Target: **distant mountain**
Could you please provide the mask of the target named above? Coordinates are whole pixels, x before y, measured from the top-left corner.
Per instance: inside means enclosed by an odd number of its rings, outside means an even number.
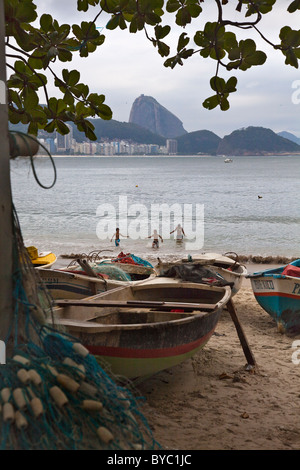
[[[182,122],[173,114],[160,104],[153,98],[142,94],[141,96],[135,99],[132,106],[129,119],[129,123],[133,123],[145,128],[152,132],[152,133],[160,135],[166,138],[175,138],[188,132],[183,127]]]
[[[178,154],[182,155],[186,155],[205,154],[215,155],[221,140],[221,138],[212,132],[207,130],[201,130],[189,133],[188,133],[176,139],[178,144]]]
[[[296,144],[300,145],[300,138],[297,137],[293,134],[289,132],[283,131],[276,134],[282,137],[292,141],[293,142],[298,143]]]
[[[156,144],[162,146],[166,145],[166,139],[163,137],[153,133],[146,129],[135,124],[112,120],[108,121],[100,119],[89,119],[95,127],[95,133],[97,137],[97,141],[106,140],[125,140],[137,143],[146,144]],[[72,126],[73,130],[73,136],[77,142],[82,142],[87,140],[84,133],[79,131],[73,123],[69,122],[68,124]],[[27,132],[27,126],[20,124],[15,125],[10,125],[10,129],[22,132]],[[39,131],[39,137],[51,137],[47,132]],[[51,136],[55,138],[55,133]]]
[[[293,153],[300,152],[300,146],[293,142],[278,135],[269,129],[261,127],[250,127],[237,130],[226,136],[222,139],[218,147],[217,152],[218,154],[231,155],[261,155],[281,153]]]

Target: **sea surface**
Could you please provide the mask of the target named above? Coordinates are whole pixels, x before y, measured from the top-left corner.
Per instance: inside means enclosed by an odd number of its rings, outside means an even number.
[[[43,189],[36,181],[28,158],[19,158],[11,162],[11,178],[14,204],[16,208],[26,246],[34,245],[41,251],[52,251],[58,256],[101,251],[101,256],[118,255],[121,251],[151,260],[158,258],[166,259],[195,253],[210,252],[223,253],[232,252],[242,255],[300,257],[300,156],[262,156],[232,157],[232,163],[224,163],[224,157],[201,156],[135,157],[53,157],[58,179],[51,189]],[[49,157],[35,157],[34,162],[37,177],[44,186],[52,185],[54,176],[53,169]],[[179,222],[187,233],[182,244],[178,244],[170,233]],[[152,249],[152,240],[148,238],[155,228],[164,238],[158,250]],[[117,226],[123,236],[118,248],[111,239]]]

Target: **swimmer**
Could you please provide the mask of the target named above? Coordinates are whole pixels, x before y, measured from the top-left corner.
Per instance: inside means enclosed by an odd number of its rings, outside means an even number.
[[[159,237],[161,240],[163,244],[163,239],[158,233],[156,229],[155,229],[153,234],[148,237],[148,238],[152,238],[153,237],[154,239],[152,244],[152,248],[154,248],[158,249],[159,247]]]
[[[110,241],[112,241],[115,236],[115,245],[117,248],[120,244],[120,236],[127,238],[129,238],[129,236],[125,236],[120,233],[119,228],[116,228],[116,232],[115,233],[112,237]]]
[[[182,243],[183,239],[183,236],[185,236],[185,233],[183,227],[182,228],[181,224],[178,224],[176,228],[172,231],[169,233],[171,234],[175,232],[175,231],[177,232],[176,237],[176,243]]]

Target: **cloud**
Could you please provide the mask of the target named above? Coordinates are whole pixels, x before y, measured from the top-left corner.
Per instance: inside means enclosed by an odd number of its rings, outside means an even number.
[[[128,121],[132,102],[142,93],[153,97],[178,117],[187,131],[193,131],[201,129],[209,129],[221,136],[237,128],[250,125],[260,125],[278,130],[286,130],[299,135],[299,116],[300,106],[292,103],[292,83],[300,78],[299,71],[289,66],[284,65],[284,58],[282,54],[266,44],[256,32],[250,34],[249,30],[240,30],[236,33],[243,38],[252,37],[257,41],[258,48],[263,48],[268,54],[267,63],[262,67],[255,67],[245,72],[229,72],[220,69],[220,75],[226,77],[237,74],[238,80],[238,92],[232,95],[230,111],[224,112],[219,110],[207,111],[202,106],[202,101],[213,93],[209,85],[209,78],[215,74],[215,62],[195,56],[187,60],[183,67],[178,67],[172,70],[163,66],[164,61],[142,33],[132,34],[127,31],[115,31],[102,30],[106,37],[104,45],[95,53],[86,59],[75,58],[74,63],[65,63],[61,68],[67,67],[79,69],[81,76],[81,80],[88,84],[92,91],[106,94],[106,101],[113,110],[113,118],[122,121]],[[59,21],[71,24],[75,22],[87,21],[95,16],[95,8],[85,13],[76,11],[76,1],[61,2],[57,0],[38,0],[38,13],[48,12]],[[289,2],[282,1],[278,7],[278,1],[272,13],[262,16],[261,29],[268,40],[277,42],[280,29],[286,23],[295,29],[299,28],[296,14],[287,14],[286,9]],[[214,20],[217,11],[215,4],[203,2],[203,15],[194,23],[203,25],[207,20]],[[224,9],[226,17],[238,19],[240,14],[230,4]],[[100,17],[97,21],[97,27],[104,27],[108,16]],[[193,24],[185,29],[187,33],[195,31]],[[173,16],[165,15],[168,24]],[[176,48],[175,34],[171,45]]]

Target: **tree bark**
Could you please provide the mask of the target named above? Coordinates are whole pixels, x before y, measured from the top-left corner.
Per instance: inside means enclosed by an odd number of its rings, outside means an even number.
[[[13,230],[12,207],[12,200],[10,176],[10,158],[9,145],[8,122],[8,113],[6,83],[5,46],[5,28],[4,1],[0,0],[0,150],[0,248],[0,340],[5,341],[9,330],[9,326],[13,318],[13,284],[12,280],[13,260]]]

